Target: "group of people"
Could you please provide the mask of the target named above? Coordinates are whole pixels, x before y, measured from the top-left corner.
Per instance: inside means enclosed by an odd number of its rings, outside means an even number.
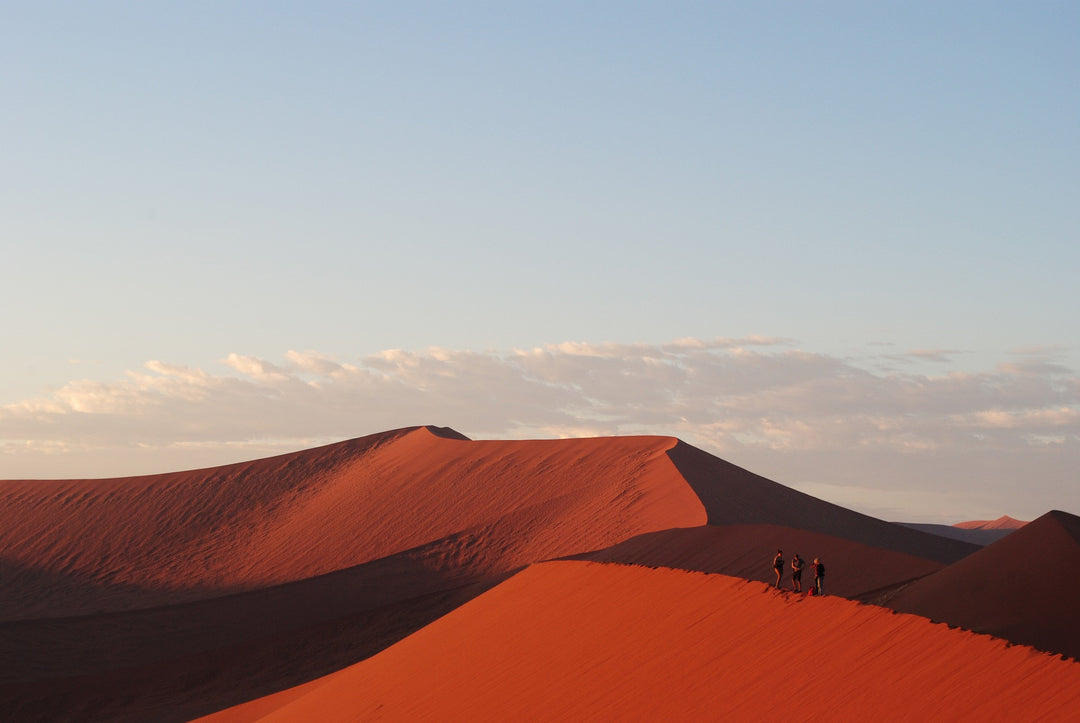
[[[825,575],[825,566],[818,557],[813,559],[814,586],[808,591],[810,595],[823,595],[823,579]],[[791,560],[792,578],[792,590],[796,592],[802,592],[801,580],[803,565],[803,561],[796,552]],[[776,588],[780,587],[784,572],[785,562],[782,549],[778,550],[773,562],[773,567],[776,574]]]

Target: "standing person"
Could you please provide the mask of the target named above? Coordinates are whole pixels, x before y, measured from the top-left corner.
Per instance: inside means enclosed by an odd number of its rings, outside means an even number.
[[[801,574],[803,566],[803,562],[797,553],[795,553],[791,561],[792,573],[792,589],[796,592],[802,592],[801,587]]]
[[[774,559],[773,566],[776,573],[776,587],[779,588],[780,586],[784,568],[784,560],[782,550],[778,549],[777,553]]]
[[[825,567],[819,558],[815,558],[813,564],[815,579],[815,586],[818,595],[823,595],[823,589],[822,585],[825,574]]]

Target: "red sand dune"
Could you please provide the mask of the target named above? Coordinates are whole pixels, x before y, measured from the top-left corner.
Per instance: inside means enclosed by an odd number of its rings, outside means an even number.
[[[178,720],[295,684],[371,655],[531,562],[608,546],[644,532],[705,522],[705,509],[665,455],[676,440],[654,437],[474,443],[448,431],[419,428],[386,433],[303,452],[215,469],[117,480],[0,482],[0,536],[5,592],[0,605],[0,718],[85,720],[135,717]]]
[[[303,452],[219,468],[133,478],[83,481],[12,481],[0,483],[0,546],[6,591],[0,603],[0,620],[64,616],[174,604],[280,584],[366,563],[456,535],[471,534],[478,543],[460,553],[469,564],[501,573],[540,559],[608,546],[641,532],[704,523],[705,509],[665,456],[676,440],[661,437],[475,442],[427,427],[384,433]]]
[[[940,563],[815,532],[774,525],[709,526],[671,530],[643,534],[607,549],[575,557],[594,561],[669,567],[680,569],[723,574],[775,584],[775,575],[770,566],[777,549],[784,549],[786,564],[781,586],[788,590],[791,586],[790,558],[797,552],[804,561],[803,589],[808,590],[813,584],[812,561],[819,557],[826,566],[826,578],[823,586],[828,593],[851,598],[869,598],[944,568]]]
[[[1029,523],[1026,521],[1018,520],[1007,515],[1004,515],[994,520],[988,520],[970,521],[957,523],[953,526],[958,528],[971,530],[975,529],[992,530],[1015,530],[1020,528]]]
[[[535,562],[613,548],[621,554],[651,538],[647,559],[653,564],[678,565],[694,535],[729,548],[696,558],[735,572],[769,565],[750,559],[775,544],[824,550],[837,591],[855,593],[895,585],[978,549],[971,545],[899,527],[798,493],[668,437],[472,442],[451,430],[423,427],[388,432],[315,449],[226,467],[123,479],[0,482],[0,717],[15,720],[184,719],[316,678],[380,651]],[[705,525],[751,525],[719,533]],[[873,547],[881,557],[877,566],[867,561]],[[668,529],[670,537],[641,538]]]
[[[208,717],[214,722],[320,720],[634,720],[812,720],[943,720],[1072,719],[1080,708],[1080,665],[998,640],[835,597],[811,598],[726,576],[582,562],[552,562],[534,566],[372,658],[299,689]]]
[[[1080,659],[1080,618],[1077,614],[1080,585],[1080,517],[1060,511],[1052,511],[1025,525],[1015,532],[968,557],[902,589],[884,604],[894,609],[915,614]]]

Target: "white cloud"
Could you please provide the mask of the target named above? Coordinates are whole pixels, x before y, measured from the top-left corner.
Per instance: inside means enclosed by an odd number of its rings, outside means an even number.
[[[852,361],[799,350],[787,339],[679,339],[659,345],[572,342],[527,350],[476,352],[438,348],[422,351],[388,350],[345,363],[316,351],[287,351],[284,364],[233,352],[222,361],[232,374],[154,361],[116,381],[75,380],[47,397],[0,406],[0,477],[94,476],[149,472],[233,461],[414,424],[449,425],[470,436],[515,438],[669,433],[759,471],[780,470],[791,480],[886,490],[903,483],[903,475],[878,473],[887,465],[918,470],[939,485],[1005,497],[1012,476],[1029,464],[1031,471],[1024,483],[1062,492],[1073,489],[1080,455],[1080,379],[1075,372],[1033,352],[989,371],[948,370],[936,375],[866,370]],[[984,468],[979,460],[992,457],[1000,462],[978,486],[956,470]],[[1080,508],[1075,489],[1058,506]]]

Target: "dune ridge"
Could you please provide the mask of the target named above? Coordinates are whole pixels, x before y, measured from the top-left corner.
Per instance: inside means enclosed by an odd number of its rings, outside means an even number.
[[[802,589],[807,591],[813,584],[812,561],[819,557],[826,565],[825,588],[829,594],[862,599],[877,598],[887,591],[942,569],[942,563],[825,534],[777,525],[709,525],[699,527],[646,533],[606,549],[576,556],[572,559],[662,567],[721,574],[775,584],[775,576],[769,564],[777,549],[783,549],[787,563],[781,585],[785,589],[791,589],[790,557],[798,553],[804,562]]]
[[[880,520],[813,497],[760,476],[679,440],[669,453],[672,461],[705,506],[709,525],[752,524],[773,524],[840,537],[872,547],[884,548],[948,564],[963,558],[978,549],[976,545],[964,541],[945,538]]]
[[[215,469],[111,480],[0,483],[0,535],[6,591],[0,609],[0,714],[18,720],[183,719],[309,679],[370,655],[532,562],[611,545],[644,532],[705,523],[704,507],[665,455],[676,440],[662,437],[605,438],[580,440],[470,441],[451,431],[420,427],[394,431],[293,454]],[[289,657],[288,650],[310,649],[313,639],[336,653]],[[221,659],[233,660],[233,669],[221,669]],[[277,655],[271,666],[260,655]]]
[[[961,522],[953,525],[955,528],[970,530],[1015,530],[1021,528],[1029,522],[1016,519],[1006,515],[1004,515],[994,520],[982,520]]]
[[[133,478],[78,481],[13,481],[0,483],[0,546],[7,593],[0,602],[0,620],[74,616],[181,603],[276,585],[351,567],[485,526],[506,527],[499,538],[479,537],[491,545],[488,557],[503,571],[541,559],[609,545],[640,532],[704,523],[703,507],[671,467],[664,453],[676,440],[659,437],[473,443],[454,433],[421,427],[383,433],[302,452],[218,468]]]
[[[963,528],[949,525],[926,523],[911,523],[897,522],[896,524],[932,534],[972,543],[981,547],[997,541],[1016,530],[1012,528],[1000,528],[996,529],[978,528]]]
[[[203,719],[208,722],[405,719],[413,720],[692,719],[873,719],[969,720],[1072,717],[1080,701],[1080,665],[998,640],[836,597],[808,598],[728,576],[575,561],[536,564],[372,658],[274,699],[221,712]]]
[[[1080,569],[1080,517],[1055,509],[974,554],[903,588],[883,603],[896,610],[918,615],[1080,659],[1080,626],[1076,613],[1080,582],[1070,571]]]
[[[0,718],[16,720],[185,720],[249,700],[269,711],[303,687],[389,648],[536,563],[569,557],[731,574],[767,580],[774,548],[826,558],[826,591],[868,600],[892,598],[979,547],[882,522],[791,490],[669,437],[619,437],[557,440],[473,441],[447,428],[413,426],[285,455],[216,468],[121,479],[0,482],[0,568],[6,593],[0,600]]]

